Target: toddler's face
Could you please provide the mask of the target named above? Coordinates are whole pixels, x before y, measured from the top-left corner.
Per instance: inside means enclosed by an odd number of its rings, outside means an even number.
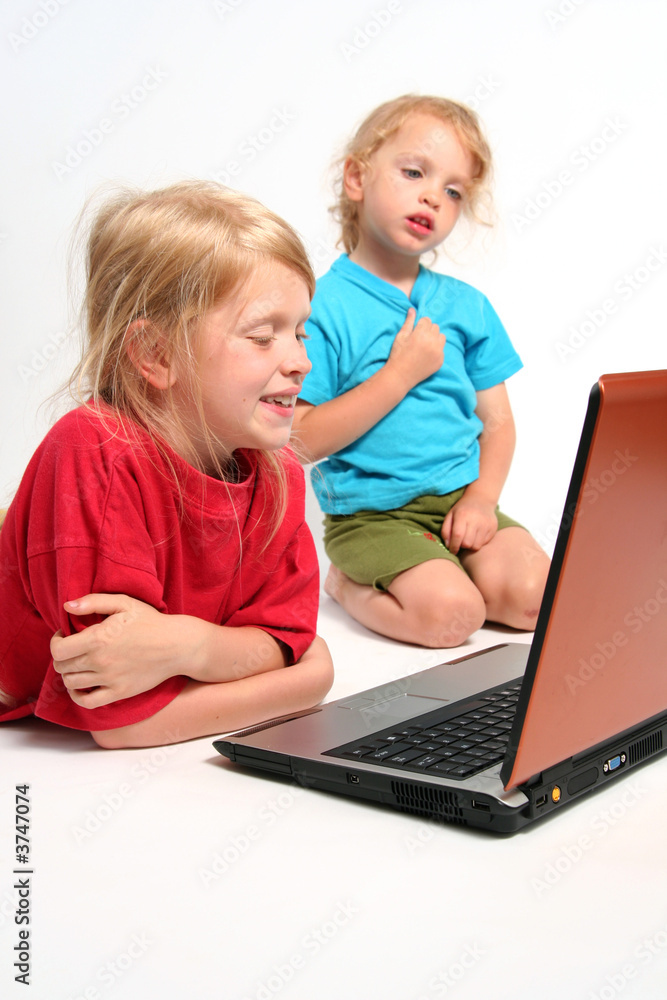
[[[361,239],[396,254],[418,256],[436,247],[446,239],[457,222],[473,177],[473,159],[450,126],[430,115],[419,113],[410,117],[398,131],[375,152],[368,167],[360,170],[358,191],[359,213]]]
[[[310,313],[309,291],[303,279],[283,264],[271,262],[261,266],[244,286],[242,300],[237,297],[210,311],[201,323],[198,356],[204,413],[207,426],[223,443],[229,453],[239,448],[273,450],[283,447],[289,440],[296,399],[305,376],[311,367],[304,344],[304,323]],[[204,461],[207,455],[201,445]]]

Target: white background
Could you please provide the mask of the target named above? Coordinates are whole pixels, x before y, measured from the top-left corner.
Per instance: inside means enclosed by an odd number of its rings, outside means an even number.
[[[492,234],[463,240],[436,265],[481,288],[496,306],[526,366],[509,384],[520,442],[502,504],[548,547],[558,523],[590,386],[603,372],[665,368],[663,340],[667,236],[665,110],[667,9],[661,0],[389,0],[179,2],[175,0],[9,1],[0,14],[3,141],[0,224],[2,366],[0,370],[0,502],[7,502],[51,417],[41,405],[66,378],[77,356],[66,264],[72,228],[88,196],[121,182],[153,187],[188,177],[218,178],[263,200],[299,229],[321,274],[338,253],[328,214],[331,160],[355,125],[377,104],[407,91],[440,94],[471,103],[483,118],[495,155],[497,224]],[[36,869],[33,984],[28,992],[13,984],[11,854],[0,872],[0,981],[11,994],[59,1000],[77,996],[236,998],[253,997],[439,997],[663,997],[667,974],[662,837],[652,830],[664,815],[658,765],[642,773],[639,793],[626,783],[511,841],[498,841],[271,783],[219,766],[207,740],[155,754],[92,751],[88,738],[25,722],[4,731],[2,841],[8,843],[14,783],[33,783]],[[424,654],[371,637],[324,600],[321,627],[337,658],[336,696],[426,663]],[[233,868],[207,887],[199,873],[252,826],[261,834]],[[104,974],[105,964],[129,953],[134,933],[151,940],[119,975]],[[116,793],[123,803],[91,838],[75,834],[88,814],[105,816]],[[306,963],[288,980],[270,979],[297,953]],[[336,931],[319,950],[304,941],[325,924]],[[532,884],[558,863],[559,877],[543,891]],[[280,822],[269,823],[270,803],[283,795]],[[340,907],[349,902],[357,911],[343,925]],[[319,515],[311,499],[309,517],[319,538]],[[598,819],[602,808],[613,809],[613,826]],[[646,938],[655,944],[648,961],[639,950]],[[581,835],[591,841],[574,863]]]

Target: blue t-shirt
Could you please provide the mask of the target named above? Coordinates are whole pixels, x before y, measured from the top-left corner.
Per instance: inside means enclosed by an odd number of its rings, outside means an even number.
[[[391,510],[423,495],[448,493],[474,481],[479,475],[479,435],[483,426],[475,414],[476,392],[493,387],[523,367],[500,320],[485,296],[468,284],[421,267],[410,296],[356,264],[344,253],[318,282],[308,329],[307,351],[313,366],[304,383],[301,398],[316,406],[342,394],[368,379],[384,365],[410,305],[416,309],[416,321],[424,315],[439,325],[446,338],[444,365],[434,374],[414,387],[403,400],[363,436],[318,464],[312,471],[312,484],[324,513],[348,514],[363,510]]]

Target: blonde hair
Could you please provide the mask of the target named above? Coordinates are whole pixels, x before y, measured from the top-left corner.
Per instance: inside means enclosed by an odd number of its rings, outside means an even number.
[[[151,192],[124,191],[107,202],[96,215],[88,236],[84,309],[85,344],[82,357],[70,381],[70,390],[78,402],[106,403],[119,415],[124,432],[132,434],[132,423],[139,425],[165,454],[164,442],[182,455],[202,473],[211,469],[222,479],[228,478],[228,457],[222,443],[205,427],[195,352],[200,321],[208,311],[239,292],[254,270],[269,262],[280,262],[304,279],[312,298],[316,282],[305,249],[293,228],[254,199],[212,183],[194,181]],[[156,389],[138,371],[127,352],[128,337],[154,336],[151,329],[159,331],[162,350],[195,402],[205,434],[207,461],[199,459],[171,389]],[[284,458],[278,453],[257,451],[260,474],[273,473],[272,525],[277,528],[286,506]]]
[[[329,209],[342,228],[339,242],[347,253],[352,253],[359,240],[358,203],[350,200],[344,190],[343,169],[347,160],[351,159],[361,166],[368,167],[375,152],[398,131],[412,114],[428,114],[452,128],[473,159],[473,179],[464,204],[464,210],[470,217],[483,224],[489,225],[490,211],[480,211],[483,201],[490,205],[489,186],[492,169],[492,154],[475,112],[464,105],[444,98],[409,94],[392,100],[381,105],[368,115],[347,145],[342,156],[336,163],[338,173],[335,183],[336,203]]]

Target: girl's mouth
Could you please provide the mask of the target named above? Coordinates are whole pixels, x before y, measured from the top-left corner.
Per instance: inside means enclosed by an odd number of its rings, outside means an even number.
[[[274,396],[269,396],[261,397],[261,402],[281,407],[287,409],[291,409],[294,407],[295,397],[294,395],[278,395]]]

